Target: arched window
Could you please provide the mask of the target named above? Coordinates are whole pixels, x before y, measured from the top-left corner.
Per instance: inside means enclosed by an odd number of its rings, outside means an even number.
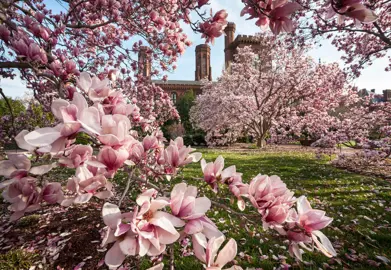
[[[175,92],[171,92],[171,99],[174,104],[176,103],[177,99],[177,93]]]

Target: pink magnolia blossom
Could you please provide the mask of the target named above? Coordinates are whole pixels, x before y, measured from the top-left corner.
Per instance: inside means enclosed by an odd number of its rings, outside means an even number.
[[[42,197],[43,200],[50,204],[59,203],[61,203],[64,199],[64,195],[61,186],[61,185],[62,184],[53,182],[54,183],[47,183],[43,188],[41,193]]]
[[[273,9],[269,14],[270,22],[269,21],[271,31],[275,34],[277,35],[282,31],[288,32],[292,32],[293,28],[293,23],[289,16],[293,13],[300,9],[301,7],[298,3],[292,2],[291,3],[287,3],[281,6],[278,6]],[[283,2],[285,1],[281,1],[279,2]]]
[[[236,172],[236,168],[235,166],[231,166],[225,169],[224,168],[224,159],[222,156],[218,156],[214,162],[207,163],[203,158],[201,161],[201,168],[204,175],[204,178],[205,182],[209,184],[212,188],[215,193],[217,192],[218,188],[218,182],[224,183],[227,179],[229,179],[234,176]]]
[[[79,77],[77,81],[77,84],[79,88],[86,92],[91,100],[95,102],[103,100],[108,97],[110,93],[110,89],[108,85],[110,80],[106,78],[102,80],[95,76],[91,78],[91,76],[86,72],[82,72]]]
[[[130,119],[124,115],[120,114],[115,114],[113,115],[104,115],[102,118],[102,128],[101,133],[98,137],[101,143],[105,145],[112,146],[120,146],[124,145],[128,141],[133,141],[133,138],[129,135],[129,131],[131,127]]]
[[[186,222],[184,230],[185,233],[190,235],[197,234],[202,234],[209,238],[221,236],[222,234],[211,220],[206,217],[206,212],[210,209],[211,205],[211,201],[205,197],[201,197],[197,198],[197,188],[194,186],[188,186],[184,182],[179,184],[175,185],[171,193],[170,205],[171,209],[173,215],[181,219]]]
[[[289,191],[286,186],[281,180],[278,176],[272,176],[262,175],[258,174],[250,183],[248,190],[248,195],[250,200],[254,207],[256,207],[263,218],[264,226],[279,224],[283,224],[288,216],[289,209],[293,205],[294,201],[293,192]]]
[[[164,157],[167,167],[167,172],[175,174],[176,170],[180,167],[193,162],[198,162],[203,154],[197,152],[191,153],[196,150],[190,147],[191,146],[186,147],[183,143],[183,138],[179,137],[175,141],[171,141],[169,146],[165,149],[164,153]]]
[[[32,177],[27,176],[22,178],[14,180],[11,184],[7,185],[5,189],[2,194],[3,198],[10,203],[9,210],[14,212],[11,216],[10,220],[13,221],[18,219],[23,216],[25,212],[31,212],[36,210],[40,208],[41,194],[41,190],[36,185],[36,179]]]
[[[104,243],[116,241],[112,248],[107,253],[105,259],[106,264],[110,267],[117,267],[121,265],[126,255],[130,255],[134,256],[137,254],[141,256],[147,255],[152,256],[156,256],[162,253],[165,249],[167,244],[172,244],[179,238],[179,234],[175,228],[184,226],[184,222],[170,214],[159,210],[170,204],[165,198],[152,198],[157,194],[156,190],[151,189],[145,191],[138,197],[136,201],[138,205],[133,213],[122,214],[117,206],[109,203],[105,204],[102,211],[103,218],[105,223],[108,227]]]
[[[330,2],[330,6],[326,15],[326,19],[330,19],[334,17],[337,13],[335,9],[337,9],[338,13],[338,21],[341,25],[344,20],[345,16],[353,19],[358,21],[362,23],[371,23],[377,20],[378,17],[373,11],[362,4],[362,0],[345,0],[339,1],[337,5],[331,0]]]
[[[25,155],[13,154],[9,154],[7,160],[0,161],[0,175],[10,179],[11,180],[6,180],[0,183],[0,189],[5,187],[10,184],[14,182],[14,180],[20,179],[29,175],[27,174],[40,175],[45,174],[55,167],[55,163],[48,165],[44,165],[33,167],[31,167],[31,162],[29,158]]]
[[[100,133],[100,118],[98,110],[93,107],[88,108],[88,105],[84,97],[79,93],[74,93],[73,100],[69,103],[68,101],[60,99],[54,101],[51,107],[53,114],[62,122],[53,128],[47,127],[37,129],[25,135],[24,139],[26,143],[32,146],[40,148],[38,151],[43,152],[57,153],[65,149],[68,139],[72,138],[82,128],[86,131],[92,133]]]
[[[200,245],[197,241],[193,241],[194,245],[194,253],[197,258],[202,262],[206,264],[206,270],[221,270],[224,266],[235,258],[237,253],[237,245],[235,239],[230,239],[226,245],[219,251],[221,246],[225,240],[225,236],[221,236],[217,238],[213,237],[207,243],[205,242]],[[233,267],[229,269],[242,269],[239,267]]]
[[[86,203],[94,196],[100,199],[106,199],[113,196],[112,190],[113,186],[112,183],[107,180],[104,175],[99,174],[95,176],[85,167],[81,166],[77,168],[75,177],[69,179],[67,185],[67,189],[76,194],[63,200],[61,204],[64,206],[68,206],[73,203],[77,204]]]
[[[69,153],[68,156],[59,159],[59,163],[69,168],[76,168],[82,165],[92,157],[93,151],[92,147],[88,145],[75,145],[75,146],[68,150],[67,152]]]
[[[325,216],[325,212],[320,210],[312,209],[308,201],[305,196],[301,196],[297,201],[297,212],[293,209],[291,209],[287,222],[289,230],[286,233],[288,237],[292,242],[290,250],[295,256],[301,260],[301,254],[299,250],[298,243],[309,244],[315,243],[316,247],[325,255],[329,257],[336,256],[336,253],[330,241],[320,230],[328,226],[332,222],[332,218]]]
[[[97,156],[98,161],[105,165],[107,171],[106,176],[110,178],[113,177],[116,172],[125,162],[129,157],[129,153],[125,148],[121,147],[117,149],[115,149],[109,146],[105,146],[99,151],[98,158]]]

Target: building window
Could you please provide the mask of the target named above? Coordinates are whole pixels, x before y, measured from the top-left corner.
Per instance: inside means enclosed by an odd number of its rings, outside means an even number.
[[[177,93],[176,92],[172,92],[171,95],[171,99],[174,104],[176,103],[177,99]]]

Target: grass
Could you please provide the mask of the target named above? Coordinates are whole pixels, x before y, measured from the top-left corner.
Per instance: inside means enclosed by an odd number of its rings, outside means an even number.
[[[219,155],[223,155],[227,166],[236,165],[238,172],[242,172],[244,181],[248,182],[259,173],[271,175],[278,175],[297,196],[306,195],[314,208],[324,210],[335,220],[324,232],[333,243],[338,253],[338,257],[331,260],[318,252],[306,253],[303,258],[305,262],[296,266],[307,269],[320,269],[332,264],[337,268],[372,269],[382,262],[375,256],[384,256],[391,259],[391,214],[386,210],[391,210],[391,183],[378,178],[359,175],[334,168],[324,160],[316,160],[313,153],[295,152],[269,153],[271,152],[238,153],[222,152],[212,150],[202,150],[203,156],[208,162],[213,160]],[[278,254],[287,257],[286,262],[291,265],[296,263],[287,252],[288,246],[286,242],[271,231],[264,232],[261,227],[250,224],[243,224],[239,218],[219,208],[215,208],[208,213],[228,238],[232,237],[238,240],[238,264],[244,267],[256,267],[266,269],[272,269],[279,266],[284,259],[278,259]],[[213,200],[229,205],[238,212],[236,205],[231,203],[227,190],[223,189],[219,194],[215,195],[199,180],[189,180],[187,181],[200,187],[200,191]],[[193,164],[185,169],[183,173],[184,178],[201,177],[201,172],[199,164]],[[384,263],[378,267],[387,267]],[[191,269],[186,267],[187,261],[183,269]],[[194,265],[194,269],[202,269]],[[247,203],[248,208],[252,207]]]
[[[28,269],[32,266],[34,261],[38,256],[37,254],[24,251],[20,250],[11,250],[4,254],[0,254],[0,270],[11,270]]]

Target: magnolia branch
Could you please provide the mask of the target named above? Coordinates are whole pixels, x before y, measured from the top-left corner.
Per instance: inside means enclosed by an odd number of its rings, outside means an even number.
[[[5,62],[0,62],[0,68],[11,68],[26,69],[31,68],[30,64],[25,62],[15,62],[7,61]]]

